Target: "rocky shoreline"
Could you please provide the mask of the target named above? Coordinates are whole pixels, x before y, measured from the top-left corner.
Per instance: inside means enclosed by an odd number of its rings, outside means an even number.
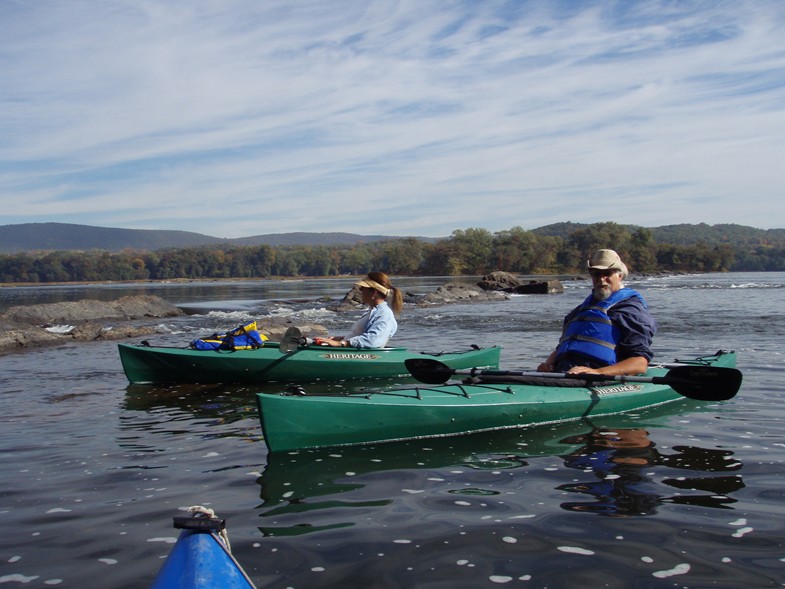
[[[120,340],[157,334],[155,325],[145,321],[185,315],[183,310],[159,297],[151,295],[123,296],[110,302],[87,299],[79,301],[17,306],[10,308],[0,315],[0,355],[42,347],[101,340]],[[431,306],[455,303],[508,300],[511,293],[526,292],[549,294],[563,292],[557,280],[537,285],[525,285],[512,275],[496,272],[484,277],[477,285],[449,284],[438,287],[435,291],[422,295],[404,293],[405,304]],[[293,323],[289,319],[266,317],[258,330],[273,341],[277,341]],[[359,289],[353,288],[339,303],[326,307],[337,312],[359,309],[362,305]],[[327,335],[327,329],[320,324],[298,325],[302,332],[311,337]]]
[[[160,319],[184,316],[184,311],[159,297],[150,295],[123,297],[111,302],[84,299],[79,301],[11,307],[0,316],[0,355],[48,346],[57,346],[69,343],[105,340],[121,340],[157,334],[156,324]],[[278,340],[293,323],[288,319],[280,317],[267,317],[259,331],[273,341]],[[313,336],[327,335],[327,329],[317,324],[298,325],[306,333]],[[149,324],[146,320],[156,320]]]
[[[159,297],[143,295],[122,297],[111,302],[87,299],[74,302],[65,302],[11,307],[0,316],[0,354],[40,347],[61,345],[65,343],[112,339],[123,339],[154,334],[155,330],[153,326],[133,324],[136,319],[175,317],[184,314],[181,310]]]

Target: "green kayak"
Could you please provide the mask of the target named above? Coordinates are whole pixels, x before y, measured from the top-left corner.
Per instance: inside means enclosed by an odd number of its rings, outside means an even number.
[[[272,452],[318,447],[362,444],[416,438],[446,436],[499,429],[577,420],[585,417],[616,414],[671,402],[686,397],[703,400],[723,400],[734,396],[741,383],[741,374],[735,367],[736,353],[721,351],[715,354],[668,365],[650,367],[645,376],[633,377],[606,377],[541,373],[517,373],[488,370],[463,371],[471,378],[459,383],[409,386],[375,391],[360,391],[338,396],[310,395],[302,387],[293,394],[256,394],[264,441]],[[407,363],[412,374],[419,380],[430,383],[442,382],[461,372],[434,360],[426,359]]]
[[[498,368],[501,348],[473,348],[462,351],[444,352],[415,352],[402,348],[381,348],[375,349],[339,348],[316,345],[300,346],[292,350],[281,350],[277,342],[265,342],[262,348],[243,350],[199,350],[182,348],[119,344],[119,354],[126,377],[133,384],[172,383],[241,383],[333,381],[374,378],[411,377],[403,362],[412,358],[435,358],[453,368]]]

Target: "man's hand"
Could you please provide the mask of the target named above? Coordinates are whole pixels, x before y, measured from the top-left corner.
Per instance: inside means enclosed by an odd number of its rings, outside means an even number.
[[[598,369],[594,369],[584,366],[574,366],[567,371],[567,374],[604,374]]]

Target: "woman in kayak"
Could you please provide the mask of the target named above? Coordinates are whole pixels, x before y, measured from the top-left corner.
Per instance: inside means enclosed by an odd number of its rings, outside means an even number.
[[[399,314],[403,306],[403,299],[400,290],[392,286],[389,278],[384,272],[371,272],[362,280],[355,284],[360,290],[363,304],[369,307],[368,311],[356,322],[347,336],[338,336],[326,338],[321,342],[331,346],[338,347],[379,348],[384,347],[397,330],[397,322],[394,315]]]

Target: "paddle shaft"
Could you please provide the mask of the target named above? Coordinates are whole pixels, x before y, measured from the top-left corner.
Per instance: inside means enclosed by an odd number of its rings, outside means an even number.
[[[643,376],[611,375],[587,373],[578,373],[574,374],[568,373],[538,372],[535,371],[523,372],[499,371],[489,370],[455,370],[452,374],[459,375],[463,375],[482,378],[484,376],[511,376],[527,378],[542,378],[569,379],[589,381],[613,381],[625,383],[630,382],[662,384],[669,384],[666,378],[657,376],[649,377]]]
[[[577,374],[540,372],[520,372],[476,369],[462,370],[453,369],[438,361],[424,358],[405,360],[406,367],[416,379],[429,384],[441,384],[446,382],[454,375],[464,375],[481,380],[484,375],[498,381],[506,377],[512,380],[523,378],[539,378],[568,379],[589,382],[653,383],[669,386],[678,393],[686,397],[699,400],[726,400],[732,398],[739,389],[742,379],[741,372],[733,368],[698,365],[676,366],[661,376],[606,375],[602,374],[582,373]]]

